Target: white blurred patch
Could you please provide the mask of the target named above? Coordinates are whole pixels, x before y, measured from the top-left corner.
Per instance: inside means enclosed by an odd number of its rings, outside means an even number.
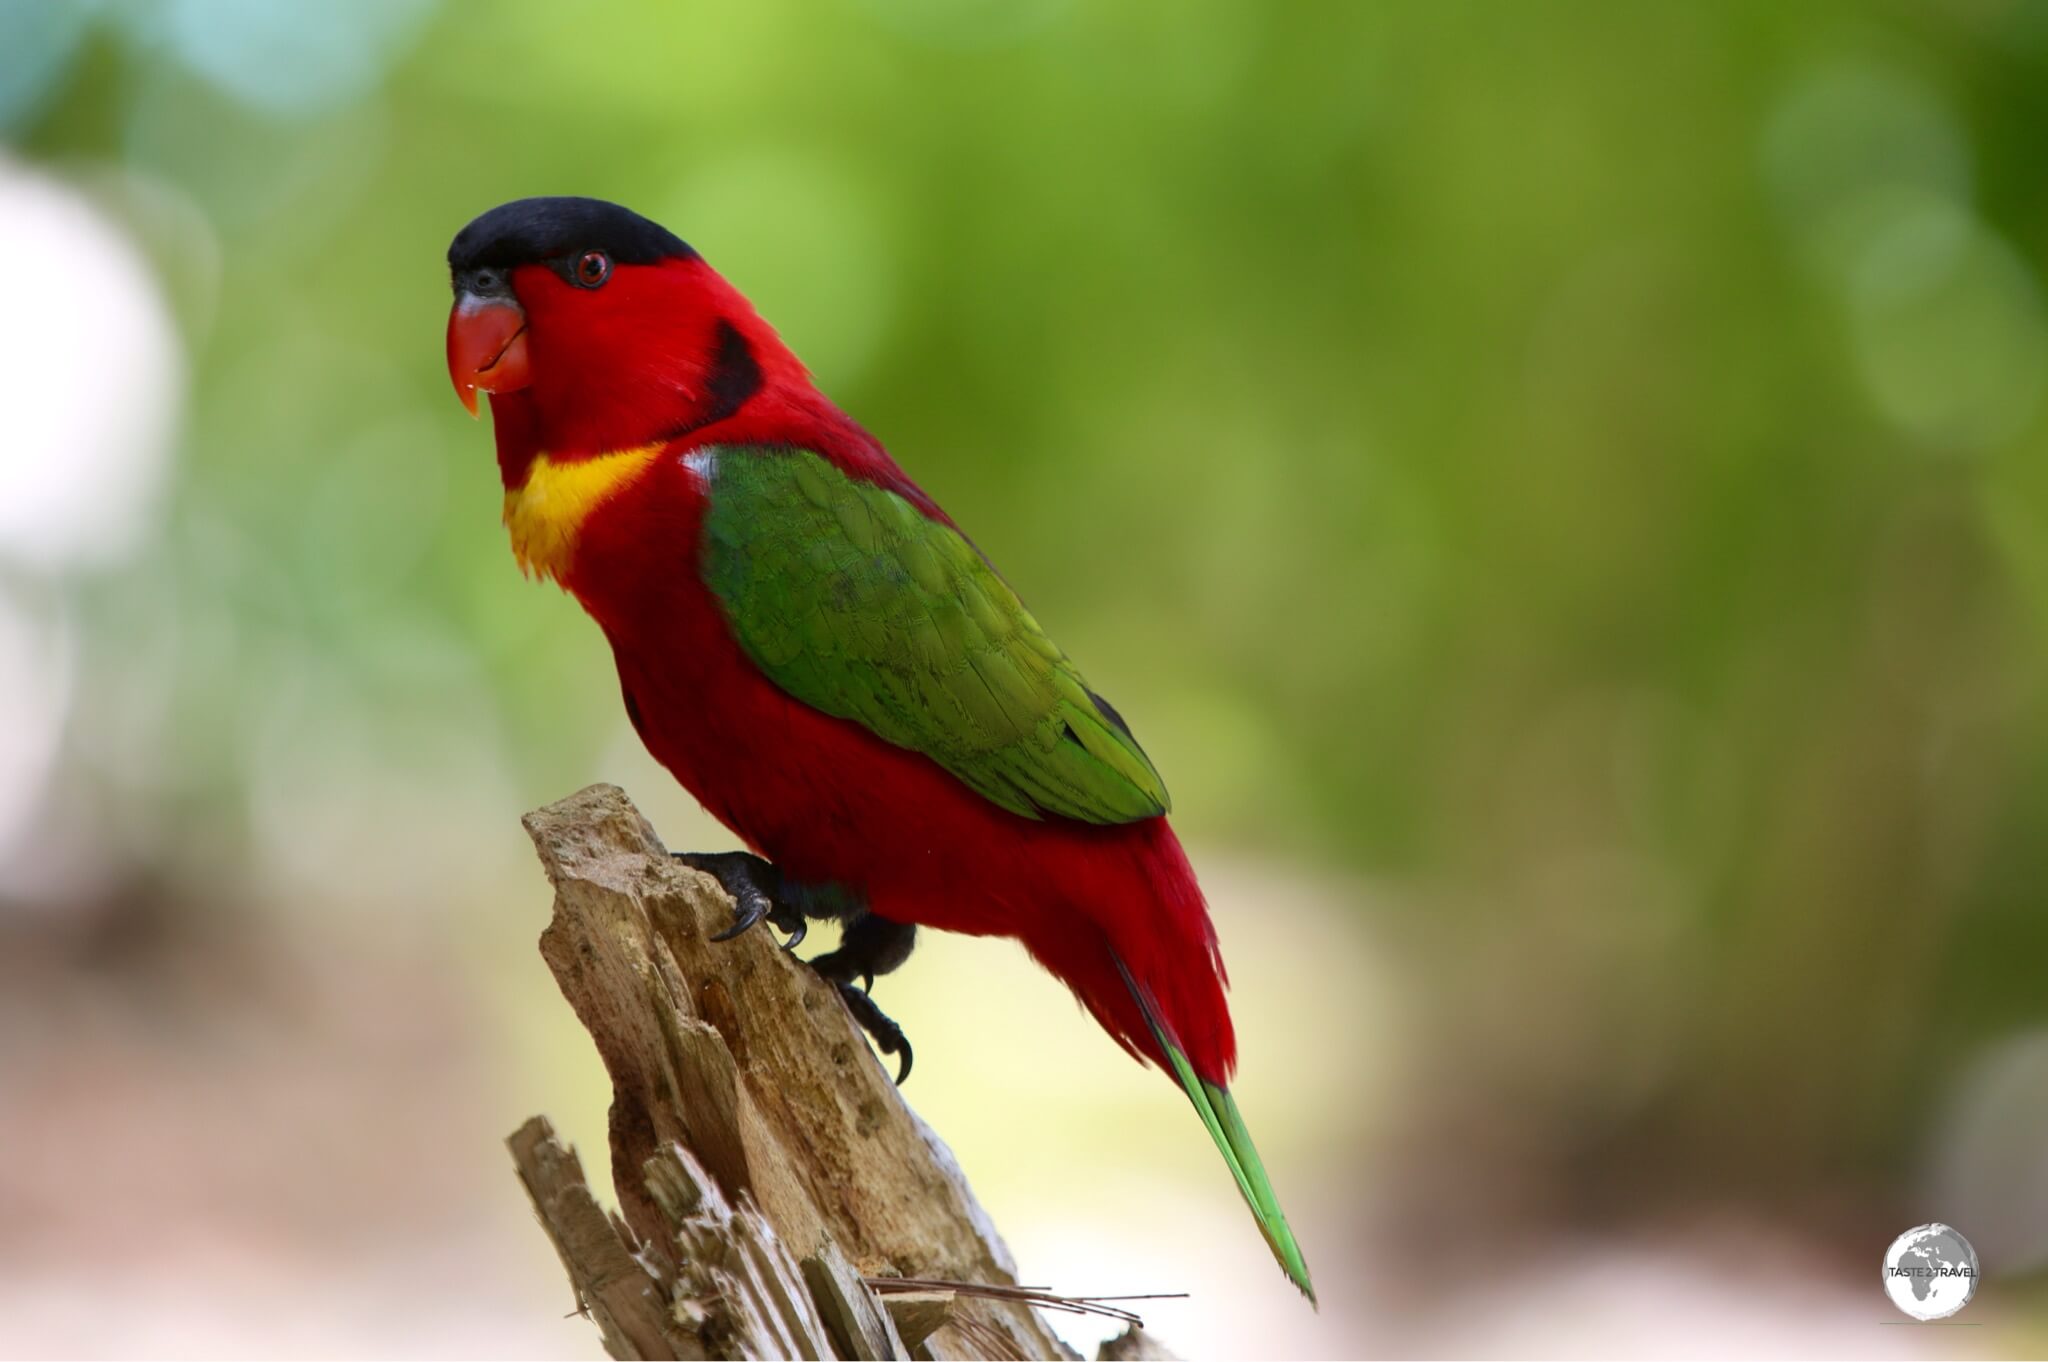
[[[161,290],[140,251],[88,198],[60,182],[0,158],[0,257],[10,261],[6,326],[0,328],[0,409],[7,415],[0,441],[0,559],[44,571],[114,562],[132,552],[150,522],[167,471],[179,410],[185,364],[180,340]]]
[[[1457,1357],[1654,1358],[1798,1357],[1901,1358],[1955,1355],[1953,1348],[1913,1328],[1887,1328],[1875,1248],[1867,1274],[1843,1276],[1832,1263],[1766,1221],[1700,1226],[1656,1239],[1558,1237],[1524,1246],[1521,1267],[1480,1273],[1420,1309],[1395,1309],[1397,1334],[1387,1354]]]

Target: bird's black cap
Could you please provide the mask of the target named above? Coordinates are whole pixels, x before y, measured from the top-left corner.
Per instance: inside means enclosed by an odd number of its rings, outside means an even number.
[[[618,264],[651,264],[667,259],[692,257],[696,252],[667,229],[619,205],[598,199],[559,196],[526,198],[505,203],[478,216],[458,233],[449,247],[448,262],[454,273],[478,269],[506,269],[593,249],[603,250]]]

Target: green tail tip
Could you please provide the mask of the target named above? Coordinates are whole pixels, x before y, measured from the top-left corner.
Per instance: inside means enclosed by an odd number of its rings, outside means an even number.
[[[1236,1104],[1228,1089],[1200,1078],[1163,1020],[1147,989],[1141,988],[1120,958],[1112,957],[1150,1031],[1227,1164],[1270,1249],[1286,1276],[1315,1307],[1319,1308],[1307,1265]]]
[[[1223,1087],[1198,1078],[1181,1049],[1160,1037],[1174,1072],[1229,1167],[1269,1247],[1287,1277],[1315,1307],[1318,1303],[1309,1270],[1233,1096]]]

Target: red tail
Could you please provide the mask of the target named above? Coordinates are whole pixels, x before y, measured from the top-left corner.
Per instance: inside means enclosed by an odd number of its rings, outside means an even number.
[[[1070,986],[1095,1019],[1128,1050],[1166,1070],[1168,1064],[1117,965],[1119,957],[1136,982],[1147,989],[1200,1077],[1221,1086],[1228,1083],[1236,1064],[1235,1038],[1225,996],[1227,977],[1201,889],[1177,839],[1164,817],[1110,829],[1063,877],[1070,908],[1063,918],[1036,921],[1023,938],[1033,957]]]

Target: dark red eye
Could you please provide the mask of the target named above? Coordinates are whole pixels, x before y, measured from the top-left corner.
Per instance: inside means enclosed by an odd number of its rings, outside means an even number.
[[[613,264],[610,259],[603,251],[588,251],[577,260],[574,271],[576,280],[580,285],[589,288],[599,287],[608,279]]]

